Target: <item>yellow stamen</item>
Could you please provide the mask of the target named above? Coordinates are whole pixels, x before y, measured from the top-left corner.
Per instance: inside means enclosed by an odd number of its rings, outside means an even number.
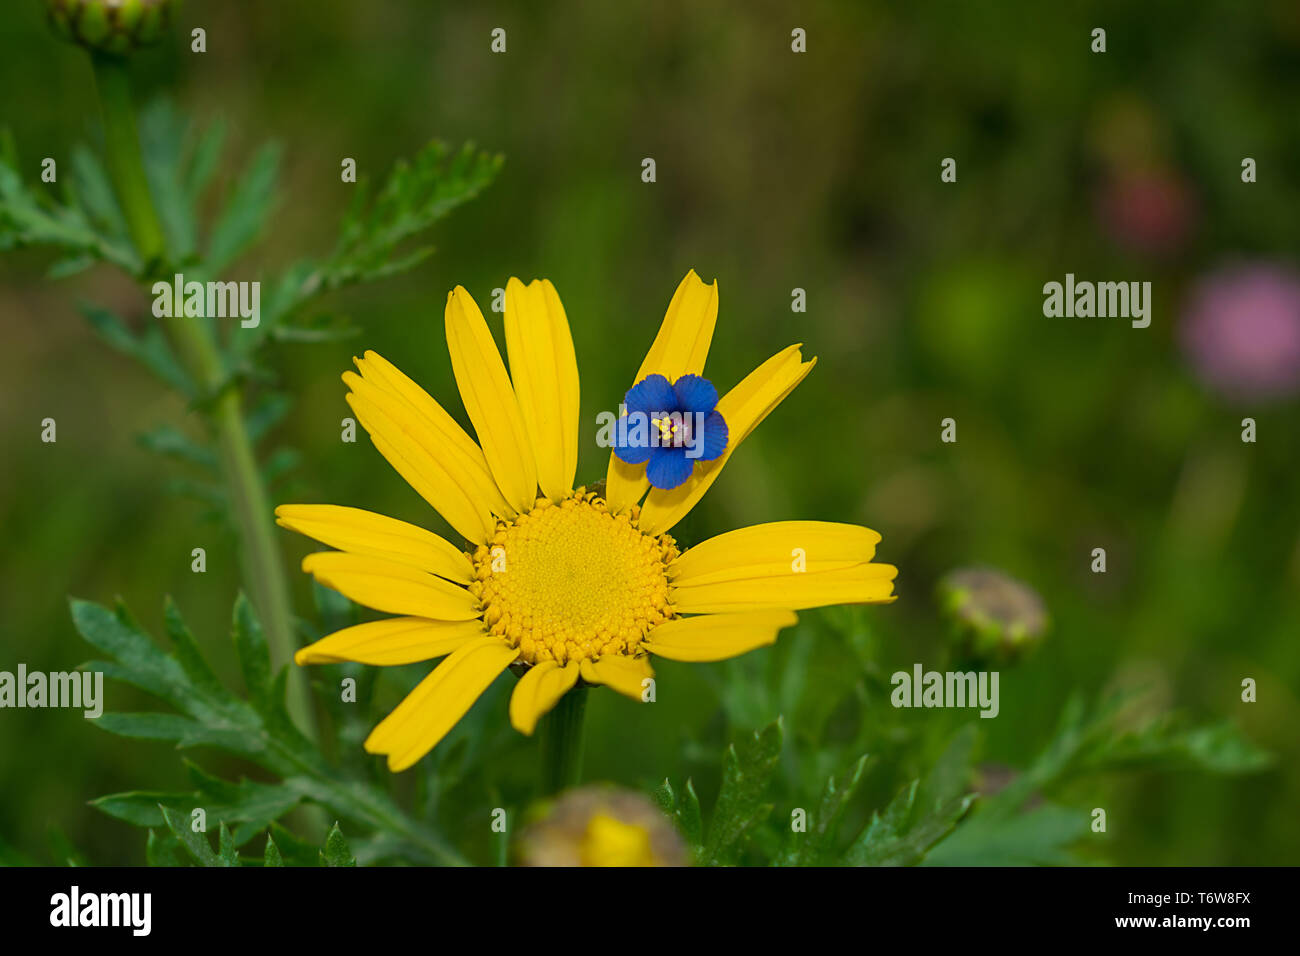
[[[671,442],[677,430],[677,424],[669,417],[663,417],[661,418],[654,418],[650,421],[659,429],[661,442]]]

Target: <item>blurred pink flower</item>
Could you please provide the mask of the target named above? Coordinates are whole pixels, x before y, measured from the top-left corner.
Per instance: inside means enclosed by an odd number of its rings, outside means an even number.
[[[1300,274],[1287,267],[1262,262],[1219,269],[1198,281],[1191,291],[1178,334],[1193,368],[1203,383],[1233,401],[1255,401],[1284,398],[1300,391]]]

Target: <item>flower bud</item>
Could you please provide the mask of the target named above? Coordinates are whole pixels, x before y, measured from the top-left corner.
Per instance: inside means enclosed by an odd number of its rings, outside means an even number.
[[[91,50],[115,54],[123,54],[158,41],[169,26],[179,0],[44,0],[50,23],[61,36]]]
[[[989,568],[969,568],[954,570],[942,579],[938,589],[941,609],[952,625],[954,644],[958,653],[969,659],[1000,663],[1011,663],[1027,654],[1041,641],[1049,622],[1045,606],[1039,595],[1027,585],[997,570]]]
[[[669,820],[650,800],[638,793],[609,786],[596,785],[570,790],[541,808],[538,818],[522,831],[518,848],[521,863],[526,866],[684,866],[689,861],[683,839]]]

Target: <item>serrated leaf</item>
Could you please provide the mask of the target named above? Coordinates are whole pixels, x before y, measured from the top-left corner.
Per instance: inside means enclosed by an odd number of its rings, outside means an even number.
[[[724,761],[722,785],[709,826],[701,860],[709,865],[728,865],[738,857],[742,840],[748,831],[770,815],[772,805],[761,802],[779,760],[784,734],[783,721],[779,718],[750,738],[729,746]]]
[[[1086,836],[1090,828],[1090,814],[1084,810],[1045,805],[1010,817],[992,813],[976,813],[929,854],[924,864],[938,866],[1042,866],[1075,865],[1080,861],[1067,847]]]
[[[124,714],[104,713],[94,724],[112,733],[175,740],[180,747],[204,745],[249,759],[281,779],[273,791],[256,790],[257,784],[225,785],[243,787],[261,802],[261,815],[270,815],[277,803],[287,809],[291,798],[315,801],[343,819],[389,835],[404,860],[419,863],[462,864],[463,860],[432,827],[407,815],[372,781],[349,776],[327,764],[318,750],[292,724],[284,708],[285,669],[270,680],[259,627],[246,601],[235,611],[235,637],[248,686],[261,696],[260,710],[204,677],[193,660],[183,666],[176,656],[163,653],[120,606],[116,611],[75,599],[71,603],[74,623],[83,637],[114,659],[92,664],[107,677],[140,687],[172,705],[177,713]],[[184,654],[196,653],[189,639],[181,638]],[[258,816],[246,803],[242,814],[252,821]],[[245,827],[241,823],[234,832],[242,846]],[[278,841],[287,861],[290,857],[283,841]],[[176,620],[168,628],[183,633]]]
[[[80,208],[55,202],[46,195],[27,189],[15,167],[0,161],[0,249],[30,246],[50,246],[60,249],[67,255],[83,255],[114,264],[133,275],[140,274],[142,265],[130,244],[117,237],[100,232]]]
[[[224,866],[241,866],[234,837],[223,821],[219,824],[218,847],[218,857]]]
[[[976,800],[976,795],[967,791],[976,732],[973,724],[968,724],[957,732],[941,756],[923,780],[916,780],[902,790],[886,808],[883,814],[876,813],[845,854],[844,863],[855,866],[910,866],[920,862],[931,848],[950,833]]]
[[[654,795],[664,813],[670,817],[688,844],[693,855],[699,855],[703,841],[703,830],[701,809],[698,797],[693,787],[693,783],[689,778],[680,794],[676,792],[669,780],[665,779]]]
[[[106,169],[92,151],[83,144],[73,148],[71,160],[71,173],[68,182],[70,204],[80,205],[94,223],[105,233],[119,237],[127,237],[127,227]]]
[[[282,393],[271,393],[263,398],[246,416],[246,427],[251,441],[256,443],[266,436],[284,417],[292,407],[292,400]]]
[[[258,237],[273,208],[281,151],[277,143],[265,144],[254,156],[239,179],[234,190],[212,230],[204,260],[205,270],[214,275],[219,274]]]
[[[264,854],[264,867],[283,867],[285,864],[282,856],[272,836],[268,832]]]
[[[319,867],[320,848],[299,838],[278,823],[273,823],[268,830],[268,840],[273,838],[277,849],[284,861],[284,865],[294,867]]]
[[[860,784],[868,758],[864,754],[842,778],[830,777],[813,812],[809,828],[803,833],[791,832],[788,847],[778,863],[788,866],[810,866],[828,862],[847,806]]]
[[[182,159],[189,131],[188,122],[167,99],[154,99],[139,112],[139,133],[143,164],[156,211],[166,237],[168,253],[173,263],[182,264],[193,260],[197,244],[197,227],[195,206],[182,175]]]
[[[191,154],[185,176],[185,187],[191,208],[197,208],[204,192],[218,168],[225,139],[226,124],[220,119],[216,119],[208,125],[207,129],[199,136]]]
[[[473,198],[494,179],[502,164],[502,157],[477,151],[470,143],[454,153],[437,141],[427,144],[410,162],[399,160],[374,198],[365,181],[358,182],[340,227],[340,236],[331,255],[323,262],[300,261],[270,287],[258,335],[280,335],[278,325],[314,297],[349,285],[383,278],[411,269],[431,253],[430,246],[405,249],[405,242],[426,231],[461,204]],[[240,337],[243,348],[252,347],[242,340],[254,340],[254,336]]]
[[[166,827],[179,842],[183,851],[196,864],[207,867],[222,867],[232,865],[214,852],[205,834],[193,831],[190,822],[190,816],[163,806],[160,809]]]
[[[195,391],[193,384],[172,351],[163,334],[156,326],[150,326],[138,334],[131,332],[122,319],[108,309],[82,302],[80,309],[94,331],[110,347],[139,362],[161,380],[185,396],[193,398]]]
[[[357,864],[339,827],[337,821],[329,832],[325,847],[320,854],[320,861],[322,866],[333,867],[355,867]]]
[[[251,703],[264,718],[274,709],[271,697],[271,665],[269,648],[261,627],[246,596],[241,593],[235,603],[233,632],[236,651],[241,671]]]
[[[194,441],[171,425],[162,425],[140,435],[138,439],[141,445],[152,452],[202,467],[214,471],[218,468],[217,456],[211,449]]]
[[[146,845],[146,858],[150,867],[176,867],[188,865],[188,861],[181,844],[169,831],[161,835],[150,829],[148,833]]]

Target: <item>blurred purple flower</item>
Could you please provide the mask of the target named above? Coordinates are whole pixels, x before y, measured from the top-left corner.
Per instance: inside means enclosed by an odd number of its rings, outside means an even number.
[[[1203,383],[1233,401],[1255,401],[1284,398],[1300,391],[1300,274],[1287,267],[1262,262],[1219,269],[1198,281],[1192,290],[1179,330],[1182,345],[1198,377]]]

